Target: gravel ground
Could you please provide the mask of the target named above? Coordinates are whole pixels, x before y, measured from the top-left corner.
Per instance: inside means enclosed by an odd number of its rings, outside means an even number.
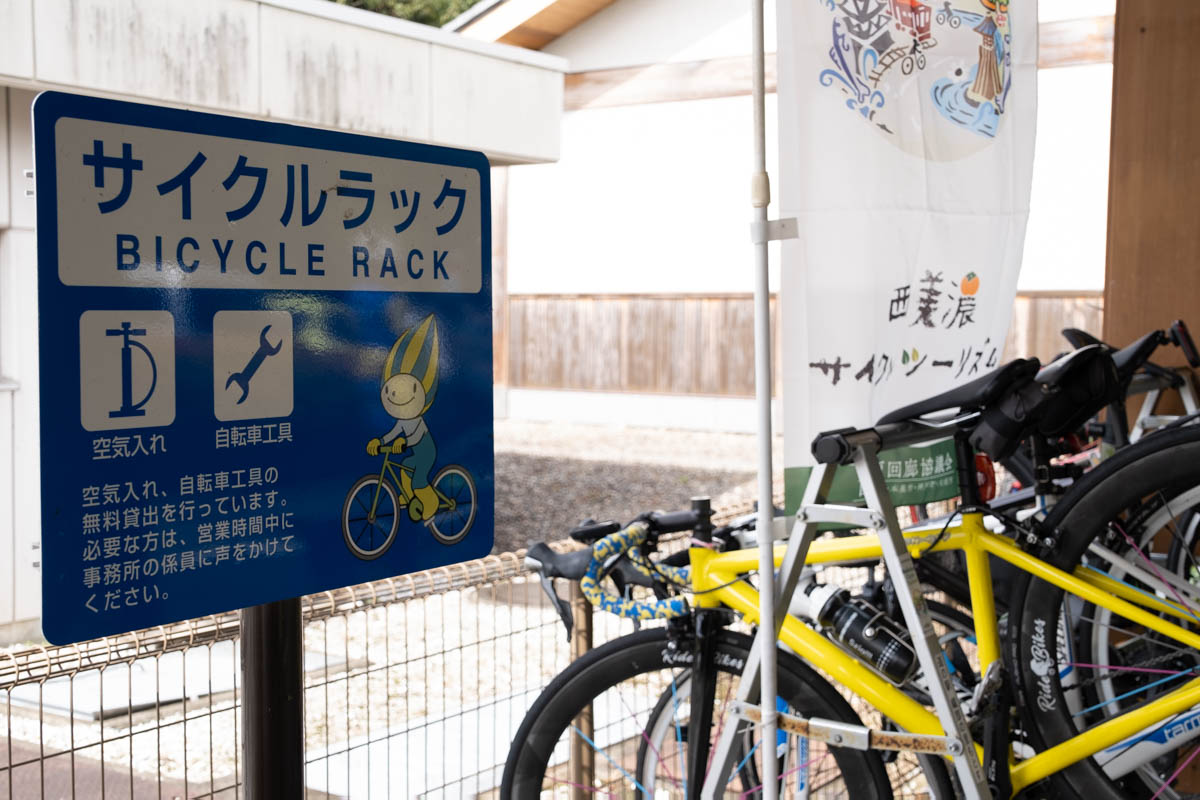
[[[710,495],[716,508],[747,504],[756,497],[757,444],[754,435],[497,420],[495,429],[496,481],[496,552],[513,551],[535,541],[564,538],[569,529],[585,518],[627,520],[646,510],[686,508],[691,496]],[[774,447],[776,475],[780,472],[782,440],[778,438]]]

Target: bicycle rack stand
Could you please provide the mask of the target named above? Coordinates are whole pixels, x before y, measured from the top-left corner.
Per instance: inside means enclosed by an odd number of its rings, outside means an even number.
[[[885,565],[896,586],[897,594],[923,674],[933,676],[929,688],[937,715],[949,741],[946,751],[962,754],[953,760],[966,799],[987,800],[991,795],[969,728],[956,696],[920,586],[913,561],[907,548],[878,462],[878,443],[854,442],[853,462],[866,502],[866,508],[829,504],[827,499],[838,464],[819,464],[813,471],[803,497],[776,582],[774,627],[760,626],[735,699],[746,707],[758,701],[764,635],[770,636],[772,645],[777,639],[800,576],[810,546],[821,523],[842,523],[878,531]],[[707,800],[719,798],[735,764],[734,738],[745,729],[738,725],[726,725],[722,731],[701,796]]]

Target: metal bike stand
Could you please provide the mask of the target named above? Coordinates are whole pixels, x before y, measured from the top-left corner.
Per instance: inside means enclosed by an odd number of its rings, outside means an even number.
[[[886,569],[896,588],[896,596],[902,610],[939,719],[946,735],[957,741],[960,751],[953,760],[965,796],[971,800],[990,798],[991,794],[967,722],[957,698],[937,635],[934,629],[911,555],[908,550],[879,465],[877,445],[861,445],[855,449],[854,460],[857,476],[867,503],[867,509],[874,517],[871,526],[878,531]]]
[[[304,795],[304,756],[303,635],[300,598],[294,598],[243,609],[241,613],[241,657],[243,692],[243,737],[244,789],[247,800],[301,800]]]
[[[774,652],[779,631],[787,614],[787,609],[803,569],[809,547],[817,531],[817,523],[803,520],[797,514],[797,522],[788,541],[788,546],[775,583],[774,626],[759,624],[753,645],[748,656],[735,699],[741,704],[752,705],[759,699],[763,652]],[[745,730],[743,725],[727,724],[722,727],[720,736],[712,752],[712,762],[701,795],[704,800],[713,800],[724,796],[725,787],[736,764],[737,756],[734,740]],[[832,465],[821,464],[814,469],[804,493],[801,509],[824,504],[831,486],[835,471]],[[773,527],[758,525],[761,546],[773,547]]]
[[[776,642],[812,542],[821,523],[841,523],[878,531],[885,565],[892,578],[923,674],[934,677],[928,686],[938,718],[948,738],[953,741],[954,765],[966,799],[985,800],[991,796],[968,726],[956,696],[908,549],[879,466],[877,445],[857,445],[854,451],[854,466],[867,503],[867,508],[830,504],[827,500],[837,464],[819,464],[810,477],[777,579],[774,627],[759,625],[754,646],[745,666],[736,699],[741,705],[754,705],[759,699],[762,639],[769,635],[772,648]],[[735,765],[735,739],[746,730],[745,724],[725,724],[713,753],[713,762],[701,797],[710,800],[720,797]]]

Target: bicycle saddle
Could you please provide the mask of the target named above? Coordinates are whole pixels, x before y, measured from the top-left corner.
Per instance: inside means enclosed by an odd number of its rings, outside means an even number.
[[[948,391],[890,412],[879,419],[877,424],[895,423],[920,417],[932,413],[954,408],[975,408],[985,406],[997,400],[1013,387],[1028,382],[1039,371],[1040,363],[1036,358],[1014,360],[979,378]]]
[[[1128,382],[1141,366],[1147,365],[1149,357],[1167,338],[1161,330],[1153,331],[1143,336],[1131,344],[1119,350],[1089,334],[1081,330],[1073,328],[1062,329],[1063,336],[1078,350],[1091,345],[1097,345],[1108,351],[1111,355],[1119,377],[1122,383]]]
[[[1129,381],[1138,368],[1147,362],[1150,356],[1164,340],[1163,332],[1157,330],[1149,333],[1124,348],[1112,353],[1112,358],[1119,377],[1122,383]]]
[[[1066,328],[1061,331],[1062,334],[1074,348],[1080,348],[1088,345],[1101,344],[1105,343],[1085,331],[1075,328]]]

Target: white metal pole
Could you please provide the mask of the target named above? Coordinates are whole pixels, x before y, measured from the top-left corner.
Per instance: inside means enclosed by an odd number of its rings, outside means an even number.
[[[755,378],[758,419],[758,507],[757,531],[760,561],[759,576],[760,611],[761,683],[760,703],[762,716],[761,737],[763,799],[776,800],[778,795],[778,760],[776,756],[777,722],[776,712],[777,680],[776,648],[774,639],[775,597],[773,525],[772,403],[772,371],[768,266],[768,242],[765,234],[770,193],[769,177],[766,170],[765,133],[764,0],[751,0],[754,139],[754,163],[751,184],[754,229],[760,233],[754,237],[755,305]]]

